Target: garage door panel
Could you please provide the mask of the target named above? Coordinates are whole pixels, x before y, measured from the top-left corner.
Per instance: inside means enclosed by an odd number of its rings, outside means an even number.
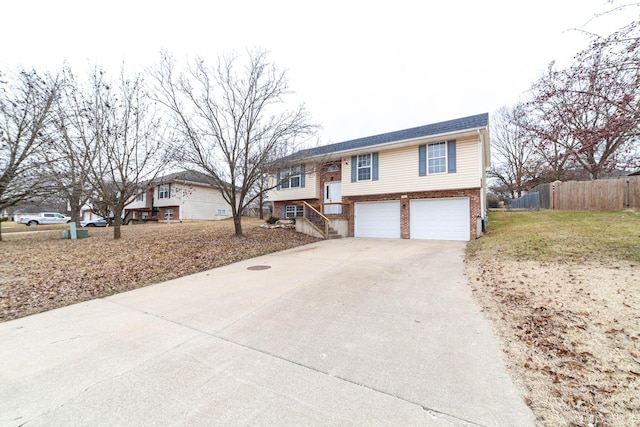
[[[400,238],[400,201],[383,201],[381,202],[367,202],[355,203],[355,237],[386,238]]]
[[[457,240],[461,240],[466,241],[470,239],[470,220],[469,222],[470,209],[469,198],[447,198],[443,199],[428,199],[412,200],[410,204],[410,234],[412,239]]]

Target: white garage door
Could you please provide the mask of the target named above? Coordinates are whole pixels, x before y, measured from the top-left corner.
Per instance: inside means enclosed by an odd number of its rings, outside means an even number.
[[[355,237],[388,238],[400,238],[400,201],[384,201],[382,202],[367,202],[355,203]]]
[[[453,240],[459,240],[468,241],[470,238],[470,209],[469,198],[466,197],[462,198],[426,199],[411,200],[410,205],[410,235],[411,239]]]

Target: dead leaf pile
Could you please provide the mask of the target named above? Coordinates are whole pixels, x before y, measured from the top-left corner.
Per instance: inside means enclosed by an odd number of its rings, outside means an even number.
[[[601,426],[640,425],[640,348],[640,283],[637,264],[598,260],[585,264],[559,262],[517,261],[508,259],[492,260],[475,258],[467,260],[467,272],[475,296],[492,322],[503,343],[507,364],[520,386],[540,425]]]
[[[123,227],[121,240],[113,240],[111,227],[90,229],[89,238],[72,241],[61,239],[62,230],[45,231],[34,233],[6,233],[0,245],[0,254],[4,260],[0,266],[0,322],[91,299],[103,297],[147,285],[203,271],[253,257],[283,250],[313,242],[318,240],[285,228],[271,230],[259,228],[263,222],[256,219],[245,219],[243,223],[244,237],[235,238],[232,220],[139,225]]]

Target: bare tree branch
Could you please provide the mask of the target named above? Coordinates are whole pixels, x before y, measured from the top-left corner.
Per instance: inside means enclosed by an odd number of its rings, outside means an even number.
[[[22,69],[15,73],[0,73],[0,212],[19,203],[52,192],[49,182],[42,180],[40,159],[36,156],[44,147],[46,140],[45,133],[51,119],[51,113],[59,88],[59,80],[57,76],[45,73],[41,75],[35,71]]]
[[[519,197],[532,187],[531,183],[539,169],[539,162],[535,147],[526,131],[526,122],[525,109],[521,103],[513,107],[501,107],[492,115],[491,126],[491,142],[493,158],[492,165],[489,175],[501,183],[492,190],[500,189],[499,193],[507,193],[512,198]]]
[[[295,110],[287,110],[284,106],[284,99],[290,92],[286,72],[278,69],[268,61],[268,53],[262,50],[249,51],[246,58],[233,54],[221,55],[215,68],[208,67],[202,59],[195,60],[183,74],[176,74],[174,61],[170,54],[162,53],[160,63],[150,71],[155,83],[157,100],[168,108],[175,119],[177,128],[188,148],[183,154],[181,159],[196,169],[209,175],[221,190],[224,199],[231,205],[236,235],[242,236],[241,217],[243,210],[260,195],[254,191],[262,181],[266,170],[271,166],[275,153],[290,153],[316,131],[317,126],[310,123],[310,115],[302,105]]]
[[[76,153],[85,163],[85,173],[91,188],[91,195],[95,204],[107,206],[114,218],[114,239],[120,239],[122,214],[126,206],[133,201],[139,192],[153,185],[155,179],[173,159],[162,121],[149,97],[141,75],[126,75],[123,66],[117,79],[109,79],[105,71],[95,66],[88,77],[86,86],[75,80],[71,81],[66,101],[65,116],[60,119],[68,133],[72,134],[71,143],[78,146]]]

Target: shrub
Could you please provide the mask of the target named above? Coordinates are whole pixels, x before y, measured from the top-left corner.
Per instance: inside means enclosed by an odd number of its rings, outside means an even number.
[[[265,222],[269,224],[274,224],[279,220],[276,217],[272,216],[267,219],[266,220]]]

